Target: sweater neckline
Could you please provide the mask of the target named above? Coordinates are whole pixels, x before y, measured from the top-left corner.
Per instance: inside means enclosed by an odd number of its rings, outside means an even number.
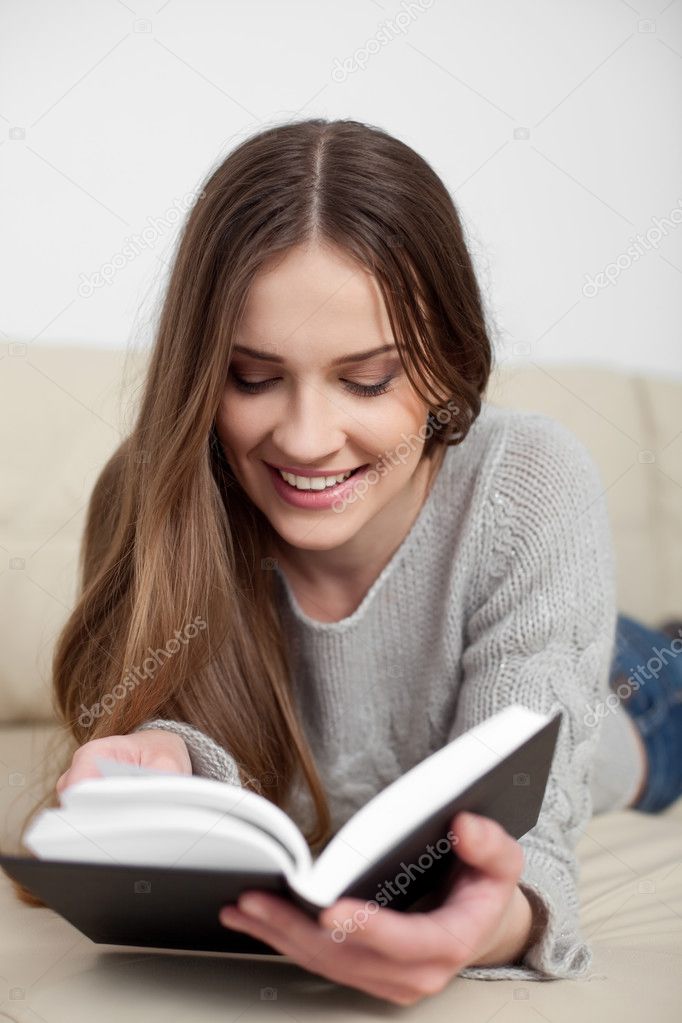
[[[428,494],[415,520],[399,546],[365,594],[360,604],[351,614],[337,621],[325,622],[311,618],[300,607],[282,570],[276,564],[275,569],[281,583],[293,616],[302,627],[318,633],[329,634],[341,633],[358,624],[365,616],[377,593],[382,588],[426,528],[436,506],[447,477],[453,445],[446,447],[442,462]]]

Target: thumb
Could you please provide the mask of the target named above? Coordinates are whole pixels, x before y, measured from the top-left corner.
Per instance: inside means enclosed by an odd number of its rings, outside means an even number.
[[[59,777],[55,786],[57,794],[60,795],[65,788],[84,780],[101,777],[101,773],[93,761],[80,762],[77,766],[72,766]]]
[[[497,822],[492,819],[468,811],[457,814],[453,820],[453,830],[456,836],[455,850],[459,858],[467,864],[496,879],[515,882],[522,872],[524,861],[523,847]]]

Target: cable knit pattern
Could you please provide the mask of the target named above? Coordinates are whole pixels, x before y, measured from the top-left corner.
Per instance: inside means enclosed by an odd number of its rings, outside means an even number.
[[[540,936],[517,966],[467,967],[459,975],[472,978],[541,980],[583,976],[590,966],[592,953],[580,934],[575,845],[591,815],[600,780],[591,769],[601,735],[618,736],[617,730],[604,731],[587,710],[606,697],[616,622],[615,583],[612,544],[599,472],[585,446],[573,433],[548,416],[485,405],[462,445],[449,448],[425,502],[405,538],[352,614],[338,622],[317,622],[302,612],[282,571],[276,567],[278,604],[291,651],[293,688],[297,706],[328,795],[335,831],[374,795],[435,750],[512,702],[546,714],[561,710],[564,715],[538,825],[519,840],[526,856],[520,883],[542,923]],[[187,723],[152,721],[140,727],[166,727],[185,737],[196,773],[232,781],[237,767],[229,754]],[[303,785],[296,785],[285,809],[302,828],[310,821],[312,806]],[[625,795],[611,779],[601,803],[621,804]],[[631,786],[635,764],[623,782]]]

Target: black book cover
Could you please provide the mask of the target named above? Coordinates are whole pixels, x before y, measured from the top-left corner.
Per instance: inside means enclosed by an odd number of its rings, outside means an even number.
[[[230,930],[218,921],[221,906],[235,902],[243,890],[260,889],[288,898],[314,919],[320,908],[291,888],[284,876],[275,872],[228,872],[214,869],[120,864],[83,863],[2,854],[0,860],[2,869],[96,943],[175,950],[278,954],[278,950],[242,932]],[[421,821],[405,839],[353,881],[343,895],[367,901],[375,899],[389,908],[403,911],[432,909],[445,896],[462,864],[453,849],[442,852],[454,814],[465,809],[497,821],[517,840],[536,825],[542,803],[561,721],[561,713],[557,713],[533,736],[430,817]]]

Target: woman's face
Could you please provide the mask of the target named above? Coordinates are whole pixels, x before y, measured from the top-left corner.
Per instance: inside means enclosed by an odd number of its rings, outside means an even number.
[[[372,522],[368,535],[377,536],[378,517],[387,521],[417,486],[416,470],[422,454],[428,409],[412,388],[402,368],[378,286],[373,277],[339,250],[313,246],[290,249],[282,260],[272,262],[255,278],[229,366],[225,388],[216,418],[216,430],[236,479],[285,542],[303,550],[332,550],[359,536]],[[271,466],[292,467],[303,477],[323,470],[328,477],[364,466],[376,470],[335,488],[332,494],[315,488],[303,491],[293,488]],[[357,356],[385,345],[388,349],[363,360]],[[385,393],[361,393],[368,387]]]

